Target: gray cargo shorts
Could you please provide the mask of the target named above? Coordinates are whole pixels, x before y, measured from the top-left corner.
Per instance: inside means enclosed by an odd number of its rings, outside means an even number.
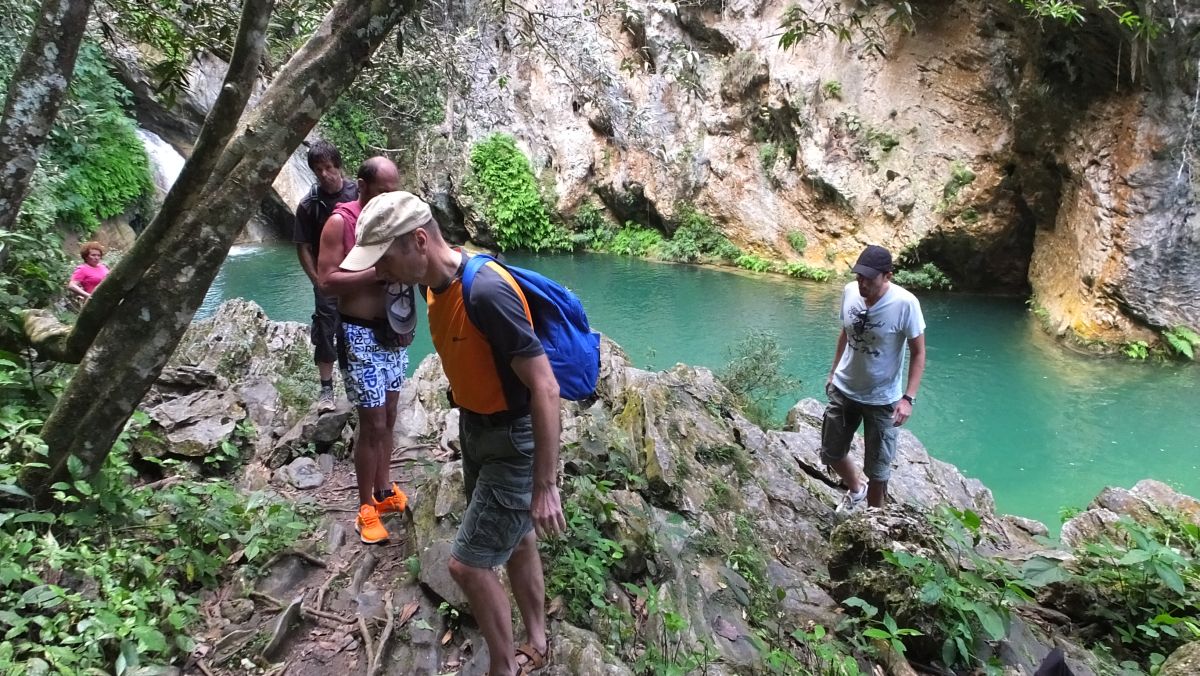
[[[460,437],[462,446],[464,486],[468,505],[452,546],[452,554],[459,562],[474,568],[492,568],[506,563],[519,543],[533,528],[530,510],[533,481],[533,430],[530,416],[526,415],[505,423],[490,423],[487,417],[461,410],[460,423]]]
[[[829,401],[824,414],[822,426],[822,447],[821,458],[824,463],[831,465],[845,457],[849,451],[852,439],[860,424],[864,425],[864,472],[869,480],[886,481],[890,479],[899,429],[894,426],[895,404],[869,405],[852,400],[831,383],[826,390]]]

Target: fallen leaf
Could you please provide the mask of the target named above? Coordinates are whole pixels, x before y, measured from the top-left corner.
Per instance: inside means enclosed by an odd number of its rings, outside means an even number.
[[[397,628],[406,624],[416,613],[419,609],[420,605],[418,601],[413,601],[403,606],[397,619]]]
[[[546,612],[547,615],[554,617],[560,617],[564,607],[564,602],[561,596],[555,596],[552,600]]]
[[[227,559],[226,562],[227,565],[232,565],[236,564],[241,561],[244,556],[245,550],[243,549],[239,549],[231,554]]]
[[[440,641],[441,645],[445,646],[447,644],[453,639],[453,630],[447,630],[447,631]]]

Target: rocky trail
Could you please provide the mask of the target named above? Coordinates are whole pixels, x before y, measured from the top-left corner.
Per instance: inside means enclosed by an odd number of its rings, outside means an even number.
[[[293,674],[297,676],[335,674],[473,674],[487,671],[466,668],[478,638],[470,628],[460,627],[416,581],[411,515],[390,515],[384,520],[391,537],[381,545],[362,545],[353,528],[357,505],[353,461],[325,456],[320,459],[332,465],[324,483],[316,490],[283,489],[279,492],[295,500],[310,501],[324,516],[312,539],[266,563],[262,577],[248,582],[242,591],[227,586],[205,603],[206,629],[198,635],[210,649],[190,673],[219,674]],[[438,447],[420,443],[397,448],[393,455],[393,476],[414,503],[426,498],[423,478]]]

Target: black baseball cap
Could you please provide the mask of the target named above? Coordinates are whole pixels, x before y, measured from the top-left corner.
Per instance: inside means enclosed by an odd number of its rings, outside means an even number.
[[[869,245],[861,253],[852,269],[854,273],[873,279],[881,274],[893,271],[893,263],[891,254],[886,248],[876,245]]]

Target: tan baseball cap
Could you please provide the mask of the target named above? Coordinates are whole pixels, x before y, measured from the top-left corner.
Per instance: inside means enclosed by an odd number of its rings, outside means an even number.
[[[428,205],[414,194],[402,191],[395,191],[380,194],[372,199],[363,209],[357,223],[356,244],[349,252],[339,267],[351,271],[360,271],[372,267],[396,239],[420,227],[433,218]]]

